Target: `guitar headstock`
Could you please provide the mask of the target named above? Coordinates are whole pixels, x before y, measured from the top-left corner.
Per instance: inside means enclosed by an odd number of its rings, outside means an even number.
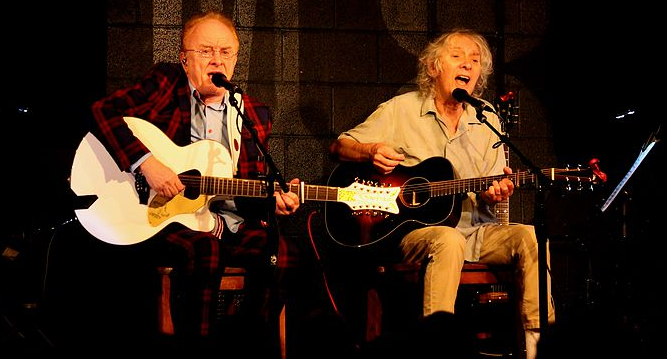
[[[401,190],[401,187],[391,187],[383,186],[367,181],[356,180],[347,187],[338,189],[338,201],[346,204],[354,211],[376,211],[397,214],[399,210],[397,203],[397,198]]]
[[[593,168],[579,165],[573,167],[557,168],[549,168],[541,170],[542,174],[550,180],[552,184],[562,186],[564,182],[564,187],[567,191],[578,190],[576,191],[589,190],[594,190],[594,187],[606,181],[606,175],[600,171],[598,167]]]
[[[494,105],[498,113],[501,125],[501,132],[506,133],[515,125],[519,124],[519,105],[518,96],[515,92],[511,91],[503,95],[497,97],[495,101]]]

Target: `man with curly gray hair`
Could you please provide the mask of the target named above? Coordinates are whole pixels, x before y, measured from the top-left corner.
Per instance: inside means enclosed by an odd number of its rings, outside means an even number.
[[[532,359],[536,357],[540,323],[538,273],[538,245],[534,226],[521,224],[501,225],[494,214],[493,205],[510,197],[514,190],[514,182],[502,175],[511,173],[502,146],[494,146],[499,140],[497,135],[477,119],[477,112],[483,110],[488,122],[496,128],[500,128],[499,119],[494,111],[485,111],[493,105],[481,99],[477,108],[452,96],[454,92],[464,90],[472,96],[481,96],[487,85],[487,80],[493,69],[492,56],[488,43],[482,35],[466,29],[458,29],[442,35],[430,43],[420,55],[417,80],[418,90],[399,95],[383,103],[363,122],[340,135],[330,148],[331,154],[341,161],[368,162],[381,175],[388,176],[405,168],[418,168],[427,163],[439,168],[426,168],[424,173],[451,173],[451,177],[465,179],[500,175],[499,179],[478,190],[464,193],[462,197],[453,196],[453,202],[460,201],[460,211],[454,206],[437,209],[451,214],[429,224],[413,226],[405,233],[401,233],[397,241],[404,261],[425,263],[425,274],[423,280],[423,313],[425,317],[440,312],[454,313],[463,261],[478,262],[491,265],[508,264],[516,265],[522,323],[526,333],[526,358]],[[549,288],[548,321],[555,322],[554,306]],[[403,197],[411,195],[404,192]]]

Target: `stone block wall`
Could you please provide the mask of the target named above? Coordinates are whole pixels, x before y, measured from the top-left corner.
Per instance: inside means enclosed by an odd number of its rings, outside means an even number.
[[[166,0],[113,0],[107,2],[107,92],[138,80],[155,61],[178,61],[180,26],[193,12],[210,8],[221,9],[235,20],[241,39],[241,48],[234,80],[248,93],[261,99],[271,106],[275,117],[274,128],[269,150],[286,179],[297,177],[311,184],[325,184],[335,165],[328,156],[328,146],[339,133],[364,120],[379,103],[410,87],[416,74],[417,56],[428,40],[451,28],[468,27],[483,33],[494,49],[495,71],[485,98],[492,100],[509,90],[517,93],[520,124],[511,129],[510,137],[529,159],[542,168],[555,166],[548,114],[538,97],[545,84],[534,82],[534,77],[521,62],[539,46],[546,32],[549,14],[546,1],[511,1],[362,0],[280,1],[220,0],[216,1]],[[306,236],[305,221],[310,212],[323,210],[323,203],[305,203],[297,217],[283,220],[282,229],[286,235]],[[534,191],[520,191],[511,202],[511,220],[531,222],[533,214]],[[512,155],[509,163],[525,170],[517,157]]]

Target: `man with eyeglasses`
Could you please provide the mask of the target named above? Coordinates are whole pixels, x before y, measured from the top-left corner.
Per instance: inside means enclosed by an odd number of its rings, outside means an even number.
[[[183,25],[179,63],[156,63],[140,82],[119,90],[93,103],[91,132],[99,139],[121,169],[142,177],[157,195],[169,199],[185,193],[186,187],[177,173],[162,162],[136,137],[124,119],[129,117],[142,119],[153,124],[178,146],[186,146],[199,140],[212,140],[222,143],[229,153],[231,172],[235,178],[257,179],[259,174],[267,174],[268,168],[259,149],[267,147],[272,118],[269,108],[258,100],[245,94],[229,92],[225,87],[214,84],[211,77],[217,76],[225,81],[232,79],[239,53],[239,39],[233,23],[226,15],[214,11],[194,15]],[[271,213],[266,208],[267,199],[260,197],[229,197],[207,203],[215,223],[212,232],[192,230],[178,223],[171,224],[155,235],[158,241],[165,240],[182,248],[182,256],[186,258],[182,316],[183,322],[176,321],[175,332],[185,338],[188,345],[195,343],[208,347],[213,333],[217,306],[217,292],[224,267],[243,267],[251,271],[255,268],[259,271],[266,269],[267,251],[278,247],[270,233]],[[275,215],[291,215],[299,208],[299,199],[295,193],[282,191],[276,185],[275,198]],[[265,290],[273,279],[261,276],[265,282],[255,288],[260,297],[247,296],[244,304],[258,309],[258,318],[262,318],[265,302]],[[254,125],[260,144],[259,148],[243,122],[236,106],[230,105],[230,99],[237,101],[240,109]],[[284,262],[282,254],[276,259],[279,270]],[[291,184],[299,183],[298,179],[292,179]],[[256,302],[257,306],[251,306],[248,302]]]

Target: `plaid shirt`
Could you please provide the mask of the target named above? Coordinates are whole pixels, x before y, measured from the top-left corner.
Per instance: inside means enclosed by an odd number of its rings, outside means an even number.
[[[152,67],[146,76],[139,82],[126,88],[118,90],[92,104],[93,123],[90,130],[101,142],[121,169],[129,171],[131,166],[149,151],[132,133],[124,121],[123,116],[135,117],[151,122],[177,145],[186,147],[191,141],[190,133],[191,129],[190,95],[187,76],[179,64],[159,63]],[[200,313],[193,316],[198,320],[185,331],[197,331],[204,336],[210,334],[210,324],[214,317],[217,303],[217,291],[223,266],[239,266],[239,262],[252,262],[251,257],[260,257],[264,254],[268,236],[261,220],[266,218],[267,213],[263,202],[258,203],[257,199],[237,198],[236,202],[241,216],[247,220],[237,234],[225,231],[222,242],[208,232],[192,231],[181,225],[167,227],[157,235],[185,249],[188,256],[187,272],[195,276],[195,282],[203,284],[194,292],[198,308],[192,309]],[[241,135],[241,149],[236,177],[240,178],[253,179],[265,171],[265,165],[250,133],[244,126]],[[262,146],[267,148],[272,119],[269,108],[251,96],[243,95],[244,112],[253,123]],[[278,266],[286,262],[283,254],[286,247],[281,237]]]
[[[190,96],[187,76],[180,65],[168,63],[157,63],[140,82],[124,89],[119,90],[96,102],[91,106],[95,124],[91,131],[103,144],[121,169],[126,170],[149,151],[133,134],[123,119],[124,116],[136,117],[151,122],[161,130],[177,145],[184,146],[190,143],[191,114],[190,109]],[[258,150],[255,146],[251,135],[244,126],[242,132],[242,141],[237,178],[254,178],[265,169]],[[268,107],[252,97],[244,95],[243,102],[246,116],[254,123],[260,142],[266,148],[272,123],[272,118]]]

